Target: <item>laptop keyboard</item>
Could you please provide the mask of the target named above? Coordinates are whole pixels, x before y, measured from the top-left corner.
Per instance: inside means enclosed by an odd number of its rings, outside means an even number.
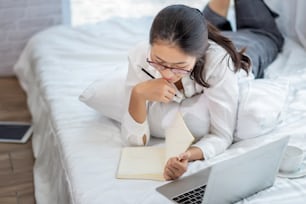
[[[179,195],[176,197],[175,197],[171,199],[177,203],[182,204],[201,204],[202,202],[205,191],[206,185],[204,185],[200,187],[192,190],[183,194]]]

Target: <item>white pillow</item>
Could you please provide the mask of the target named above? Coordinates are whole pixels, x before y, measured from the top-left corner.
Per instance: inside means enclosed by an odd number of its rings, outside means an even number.
[[[125,93],[124,92],[124,87],[127,71],[127,69],[117,69],[112,75],[105,77],[101,79],[97,80],[91,84],[83,92],[79,97],[80,100],[90,107],[103,114],[103,115],[119,122],[121,122],[122,115],[123,111],[123,101]]]
[[[240,97],[237,118],[237,125],[235,133],[235,142],[243,139],[247,139],[263,135],[271,131],[277,127],[283,121],[288,103],[289,86],[289,82],[284,80],[260,79],[255,80],[250,80],[243,82],[240,86]]]

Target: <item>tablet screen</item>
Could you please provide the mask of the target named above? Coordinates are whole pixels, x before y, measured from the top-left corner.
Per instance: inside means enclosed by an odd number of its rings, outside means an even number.
[[[2,141],[7,142],[5,141],[11,142],[15,142],[13,141],[20,142],[25,142],[26,139],[30,136],[32,132],[31,129],[31,124],[12,124],[6,123],[8,124],[0,124],[0,141]],[[26,136],[27,138],[25,138]]]

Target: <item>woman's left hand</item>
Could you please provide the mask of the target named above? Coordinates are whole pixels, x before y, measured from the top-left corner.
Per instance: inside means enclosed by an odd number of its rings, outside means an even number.
[[[164,178],[167,180],[174,180],[178,178],[186,172],[187,170],[189,158],[190,157],[189,152],[184,152],[177,157],[173,157],[168,160],[165,166],[164,171]]]

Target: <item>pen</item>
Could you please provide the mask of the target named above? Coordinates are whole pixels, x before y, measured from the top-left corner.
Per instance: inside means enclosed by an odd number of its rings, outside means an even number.
[[[153,79],[154,79],[156,78],[143,68],[140,69]]]
[[[152,75],[146,70],[142,67],[141,66],[141,70],[153,79],[154,79],[156,78]],[[176,93],[175,96],[177,97]]]

